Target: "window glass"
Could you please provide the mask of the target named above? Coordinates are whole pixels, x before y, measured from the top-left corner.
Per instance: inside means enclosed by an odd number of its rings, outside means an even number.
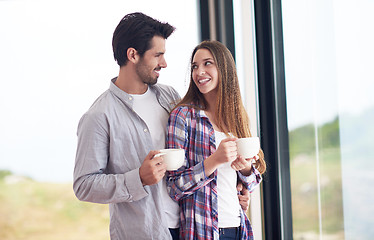
[[[290,147],[290,161],[293,228],[294,239],[374,239],[373,217],[374,209],[372,202],[374,198],[372,187],[374,183],[374,147],[373,142],[374,128],[372,123],[374,119],[374,83],[371,69],[374,64],[374,31],[372,30],[374,2],[369,0],[347,1],[319,0],[315,1],[299,0],[282,0],[286,85],[287,111]]]
[[[258,131],[258,108],[257,93],[258,89],[256,84],[257,80],[255,54],[255,34],[253,26],[254,24],[254,8],[253,1],[239,0],[235,0],[233,3],[234,17],[235,51],[237,71],[242,97],[246,110],[249,116],[250,122],[251,132],[253,136],[262,136]],[[247,214],[250,219],[255,239],[263,239],[262,223],[261,186],[260,186],[251,193],[250,208]]]

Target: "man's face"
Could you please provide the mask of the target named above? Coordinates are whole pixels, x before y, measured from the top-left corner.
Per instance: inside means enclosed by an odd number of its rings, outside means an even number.
[[[159,72],[162,68],[166,68],[167,64],[164,57],[165,51],[165,39],[159,36],[154,36],[151,42],[151,48],[144,53],[143,58],[142,56],[136,66],[136,72],[141,80],[146,84],[151,85],[156,84],[159,76]]]

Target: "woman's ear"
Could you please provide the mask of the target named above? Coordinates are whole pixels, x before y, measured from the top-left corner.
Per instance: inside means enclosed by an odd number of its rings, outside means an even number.
[[[137,49],[132,48],[128,48],[127,51],[127,56],[128,60],[134,63],[138,63],[137,62],[139,58],[139,56],[136,50]]]

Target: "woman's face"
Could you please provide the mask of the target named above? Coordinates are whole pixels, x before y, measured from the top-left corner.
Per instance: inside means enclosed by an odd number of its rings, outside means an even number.
[[[218,72],[216,63],[215,63],[212,55],[209,50],[205,49],[199,49],[195,54],[191,65],[192,67],[192,78],[199,90],[202,94],[215,93],[217,92],[218,80]]]

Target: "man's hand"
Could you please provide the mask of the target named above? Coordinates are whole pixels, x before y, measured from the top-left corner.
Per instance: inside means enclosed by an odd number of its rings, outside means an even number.
[[[153,157],[160,151],[150,151],[149,153],[144,160],[143,163],[140,168],[139,171],[140,178],[143,185],[152,185],[157,183],[164,177],[166,170],[166,166],[163,162],[163,161],[162,157]]]
[[[248,210],[250,201],[250,195],[248,189],[245,188],[241,182],[239,182],[237,186],[237,191],[239,192],[238,196],[240,205],[242,209],[246,212]]]

